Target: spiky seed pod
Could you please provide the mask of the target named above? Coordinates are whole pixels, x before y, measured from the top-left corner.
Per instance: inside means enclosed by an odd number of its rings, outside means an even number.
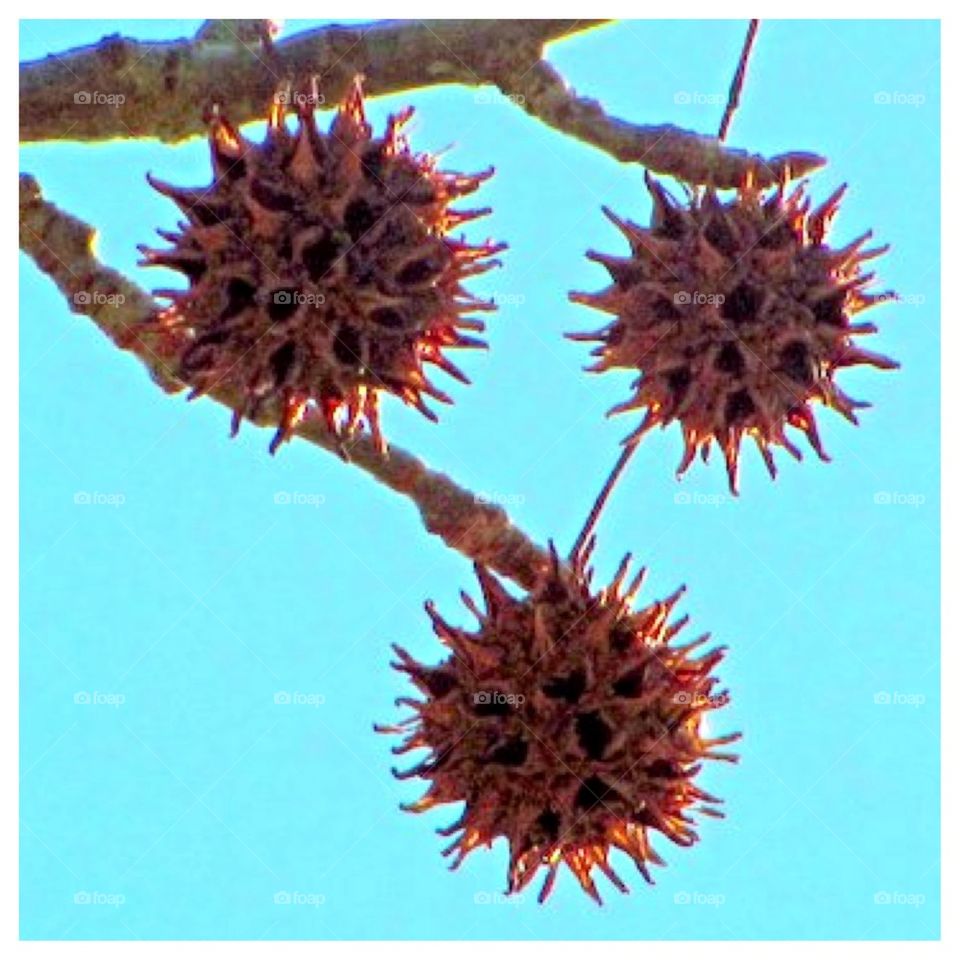
[[[781,445],[799,461],[801,452],[784,433],[787,425],[802,430],[821,459],[828,460],[818,435],[812,402],[820,402],[857,424],[856,410],[869,404],[849,398],[834,382],[836,372],[846,367],[865,364],[888,370],[899,366],[895,361],[856,346],[853,338],[877,331],[873,323],[853,322],[854,316],[894,295],[866,293],[875,274],[863,272],[862,263],[887,252],[888,246],[863,249],[871,231],[841,249],[832,249],[824,240],[846,187],[842,187],[813,211],[803,182],[787,195],[785,181],[767,194],[748,179],[732,199],[724,201],[710,188],[693,194],[684,206],[648,175],[646,181],[654,203],[652,226],[642,227],[603,210],[630,243],[630,256],[616,257],[589,251],[588,257],[606,266],[614,282],[600,293],[570,293],[571,299],[613,315],[615,319],[598,332],[568,335],[575,340],[600,341],[592,371],[625,368],[639,371],[632,397],[609,412],[645,410],[643,421],[625,442],[637,442],[649,429],[679,420],[685,445],[677,476],[686,472],[698,450],[706,462],[714,440],[724,453],[731,491],[736,492],[741,439],[752,436],[772,477],[777,474],[770,446]]]
[[[270,451],[287,438],[308,406],[316,406],[331,430],[345,437],[365,422],[382,450],[377,404],[381,392],[392,393],[435,420],[422,395],[452,402],[426,378],[424,363],[432,363],[465,383],[468,379],[442,352],[448,348],[486,345],[463,331],[483,331],[482,321],[465,315],[494,307],[467,294],[461,282],[497,264],[489,258],[504,247],[488,242],[475,246],[448,236],[453,228],[489,210],[454,211],[449,204],[477,189],[494,171],[468,175],[437,171],[434,157],[413,153],[401,131],[413,110],[390,117],[384,137],[372,137],[358,80],[340,107],[328,134],[318,130],[313,114],[314,97],[299,98],[297,132],[287,130],[281,96],[272,105],[264,143],[250,143],[216,110],[209,127],[215,181],[207,188],[181,190],[148,177],[155,188],[175,201],[186,217],[178,232],[159,231],[171,250],[142,249],[146,264],[170,267],[187,275],[189,289],[156,291],[173,303],[154,319],[183,379],[197,397],[219,385],[235,387],[244,397],[232,424],[235,433],[243,416],[255,417],[265,403],[279,404],[282,418]]]
[[[439,804],[465,802],[463,815],[440,834],[455,837],[443,853],[454,856],[454,868],[474,849],[504,836],[509,846],[508,893],[520,892],[544,865],[547,874],[538,898],[542,903],[551,892],[560,865],[566,863],[588,895],[601,901],[591,873],[597,867],[624,893],[627,889],[608,861],[611,846],[629,855],[649,883],[648,863],[663,864],[648,835],[655,830],[684,847],[698,840],[690,814],[694,809],[711,816],[723,816],[713,805],[721,802],[693,783],[704,759],[736,760],[735,756],[716,750],[739,735],[708,738],[703,728],[704,713],[727,703],[727,692],[714,692],[713,669],[723,657],[723,648],[692,656],[709,636],[678,646],[671,644],[688,619],[667,622],[682,590],[637,612],[630,611],[645,571],[641,571],[624,590],[630,557],[625,558],[611,585],[595,594],[590,590],[589,548],[570,566],[562,565],[551,546],[551,561],[530,594],[516,599],[482,565],[476,567],[486,607],[481,611],[465,593],[462,599],[480,623],[475,631],[452,627],[427,603],[435,632],[451,651],[448,658],[433,668],[419,663],[398,646],[396,668],[408,674],[425,699],[400,698],[415,713],[398,725],[376,729],[407,736],[395,753],[426,748],[428,756],[398,778],[417,777],[430,782],[426,794],[406,809],[419,813]]]

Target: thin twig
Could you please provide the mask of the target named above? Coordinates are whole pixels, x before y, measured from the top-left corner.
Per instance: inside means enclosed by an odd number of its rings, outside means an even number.
[[[575,560],[587,543],[597,524],[610,496],[638,446],[638,442],[632,441],[624,445],[617,461],[607,478],[591,509],[582,529],[575,542],[569,556],[571,563]]]
[[[759,25],[759,19],[751,19],[748,28],[739,60],[729,93],[728,100],[718,133],[718,138],[721,143],[725,141],[729,127],[739,103],[747,68]]]

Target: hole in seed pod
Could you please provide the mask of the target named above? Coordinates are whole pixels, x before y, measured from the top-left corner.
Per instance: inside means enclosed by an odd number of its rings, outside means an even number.
[[[229,216],[229,212],[228,208],[216,208],[204,203],[197,203],[190,208],[190,215],[200,226],[214,226],[224,221]]]
[[[348,205],[344,214],[344,225],[351,239],[355,242],[361,238],[376,222],[377,218],[374,212],[366,200],[362,198],[357,198]]]
[[[628,625],[622,624],[618,624],[612,630],[610,634],[610,645],[613,650],[619,653],[623,653],[630,649],[635,645],[636,637],[634,630]]]
[[[269,319],[274,323],[282,323],[291,318],[298,311],[300,296],[299,291],[295,288],[281,288],[270,291],[268,296],[266,308]]]
[[[649,777],[654,778],[675,778],[678,776],[675,766],[671,761],[664,759],[658,759],[646,767],[646,772]]]
[[[762,293],[746,283],[741,283],[725,298],[721,306],[720,312],[725,319],[737,324],[754,321],[762,303]]]
[[[479,717],[501,717],[510,715],[514,710],[511,702],[506,695],[499,691],[487,691],[485,695],[475,694],[473,707],[474,714]]]
[[[638,824],[649,827],[658,827],[658,820],[649,811],[646,806],[634,812],[631,819]]]
[[[685,222],[683,216],[671,207],[667,206],[663,210],[662,214],[663,218],[663,222],[653,231],[656,236],[672,240],[681,240],[685,236],[687,231]]]
[[[286,192],[271,185],[261,180],[254,180],[251,186],[251,195],[258,204],[268,210],[278,212],[286,212],[292,210],[295,204],[294,198]]]
[[[592,760],[601,760],[612,738],[612,732],[610,728],[597,711],[578,715],[575,722],[575,727],[579,744],[584,753]]]
[[[652,303],[652,312],[658,320],[675,321],[681,318],[682,314],[670,300],[665,297],[659,297]]]
[[[794,232],[785,220],[782,220],[762,235],[758,241],[758,247],[765,249],[778,249],[786,246],[794,241]]]
[[[842,326],[844,321],[844,306],[846,294],[841,292],[833,296],[828,297],[815,303],[812,308],[815,317],[818,322],[835,326]]]
[[[219,158],[223,168],[220,174],[220,178],[232,181],[237,181],[242,179],[246,176],[247,170],[246,161],[235,157],[221,155]]]
[[[330,236],[324,236],[304,247],[302,253],[302,261],[312,281],[318,282],[332,269],[340,254],[339,244]]]
[[[526,762],[529,751],[529,746],[523,739],[516,737],[495,748],[488,758],[489,762],[512,767],[522,766]]]
[[[641,696],[643,689],[644,670],[642,666],[629,671],[616,680],[612,685],[613,693],[617,696],[625,698],[637,698]]]
[[[422,676],[422,680],[427,687],[431,696],[437,699],[444,697],[456,686],[456,680],[454,676],[442,670],[434,670]]]
[[[560,833],[561,819],[560,815],[551,809],[546,809],[541,812],[536,821],[536,825],[540,832],[550,841],[554,841],[558,838]]]
[[[227,302],[220,315],[220,320],[228,320],[236,316],[243,311],[256,305],[256,298],[257,288],[243,279],[237,278],[231,278],[227,283],[225,293]]]
[[[736,378],[741,377],[745,370],[745,360],[739,348],[732,342],[728,342],[723,345],[716,358],[714,365],[717,370],[727,373]]]
[[[674,403],[679,403],[685,395],[692,381],[692,375],[689,368],[683,367],[667,372],[665,375],[667,385],[673,397]]]
[[[793,341],[784,348],[780,355],[780,369],[793,380],[801,384],[808,386],[812,384],[814,379],[807,346],[801,341]]]
[[[382,155],[380,147],[372,147],[364,152],[361,162],[363,174],[367,179],[377,181],[381,180],[384,159]]]
[[[402,314],[398,310],[388,307],[381,307],[373,310],[369,316],[372,322],[385,328],[392,329],[402,328],[404,324],[404,319]]]
[[[291,342],[287,342],[273,352],[269,360],[275,386],[279,386],[285,383],[291,372],[296,356],[295,345]]]
[[[408,263],[396,276],[396,281],[402,285],[417,285],[425,282],[432,278],[438,272],[432,262],[428,259],[422,259]]]
[[[542,692],[551,699],[561,699],[569,703],[576,703],[584,692],[586,684],[585,673],[581,670],[576,670],[567,676],[550,679],[542,685]]]
[[[725,423],[729,427],[748,418],[755,410],[755,405],[748,390],[742,389],[728,395],[725,405],[724,414]]]
[[[362,363],[361,351],[362,351],[361,341],[358,331],[348,325],[344,324],[340,328],[333,342],[332,349],[337,360],[341,363],[348,366],[355,366]]]
[[[732,231],[722,217],[716,215],[704,230],[704,236],[713,247],[729,258],[734,258],[738,251],[738,244]]]
[[[581,784],[575,798],[575,807],[582,812],[588,812],[608,801],[614,799],[617,795],[616,791],[605,783],[601,778],[594,775]]]

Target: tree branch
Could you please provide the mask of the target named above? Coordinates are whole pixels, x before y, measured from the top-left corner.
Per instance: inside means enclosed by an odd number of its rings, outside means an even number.
[[[184,389],[150,334],[143,333],[142,323],[156,309],[152,298],[117,272],[100,263],[93,253],[94,229],[43,199],[38,182],[28,174],[20,175],[20,248],[58,285],[72,311],[88,316],[117,346],[131,351],[144,363],[156,383],[171,393]],[[463,554],[490,567],[529,590],[548,556],[511,522],[503,508],[485,502],[403,450],[393,447],[387,457],[381,456],[367,434],[353,438],[348,445],[350,461],[387,486],[411,499],[417,505],[426,529]],[[308,417],[297,430],[295,435],[326,450],[340,454],[341,444],[329,433],[319,417]],[[240,406],[240,394],[228,389],[216,389],[209,396],[233,410]],[[254,422],[260,426],[277,426],[279,410],[265,410]]]
[[[532,116],[625,162],[638,162],[655,172],[720,187],[737,187],[751,168],[761,186],[776,182],[786,168],[799,177],[826,162],[816,154],[795,152],[768,159],[723,147],[717,139],[669,125],[641,126],[607,115],[599,103],[576,95],[543,57],[545,44],[607,22],[595,20],[444,20],[436,21],[383,21],[359,27],[324,26],[273,43],[265,21],[210,21],[192,38],[167,42],[143,42],[114,35],[92,45],[20,65],[21,141],[56,139],[91,140],[154,137],[171,142],[204,133],[203,107],[217,101],[226,105],[233,122],[240,124],[262,118],[272,95],[286,83],[305,86],[316,76],[321,93],[331,105],[341,100],[356,73],[363,73],[367,95],[376,96],[441,84],[494,85]]]

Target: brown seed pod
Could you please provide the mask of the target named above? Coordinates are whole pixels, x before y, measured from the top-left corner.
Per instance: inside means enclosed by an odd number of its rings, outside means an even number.
[[[684,206],[648,175],[646,180],[655,208],[649,229],[621,219],[605,208],[604,212],[629,240],[630,255],[622,258],[589,251],[588,257],[605,265],[614,282],[600,293],[570,293],[570,299],[614,315],[615,319],[598,332],[567,335],[576,340],[600,341],[591,371],[626,368],[639,371],[632,396],[609,413],[644,409],[644,420],[625,442],[637,442],[649,429],[680,421],[685,447],[677,476],[686,472],[699,449],[705,462],[714,440],[724,453],[731,492],[736,493],[741,439],[747,434],[754,440],[772,477],[777,474],[770,446],[781,445],[798,460],[802,454],[785,434],[787,425],[802,430],[821,459],[828,460],[818,435],[812,403],[820,402],[857,424],[856,410],[870,405],[850,398],[835,384],[835,374],[844,367],[866,364],[885,369],[897,368],[896,361],[856,346],[853,338],[876,332],[873,323],[853,322],[854,315],[895,295],[865,293],[875,274],[863,272],[861,264],[884,253],[889,247],[863,248],[872,234],[867,232],[842,249],[832,249],[824,241],[845,189],[841,187],[813,212],[803,182],[787,195],[785,181],[766,195],[749,180],[726,202],[709,188],[692,194]]]
[[[649,883],[648,863],[664,864],[650,842],[649,831],[657,831],[683,847],[697,841],[690,812],[723,816],[713,805],[721,802],[693,784],[703,759],[736,760],[735,756],[715,750],[740,735],[707,738],[703,726],[705,712],[727,703],[727,692],[716,692],[712,671],[725,654],[720,647],[697,657],[691,655],[709,636],[676,647],[671,643],[688,619],[667,623],[682,590],[635,613],[630,608],[643,580],[643,571],[625,588],[629,555],[608,587],[593,594],[586,565],[592,543],[571,566],[562,565],[551,546],[551,560],[531,594],[516,599],[481,565],[476,568],[486,606],[482,612],[465,593],[462,599],[480,623],[474,632],[452,627],[427,605],[436,633],[452,652],[434,668],[418,663],[398,646],[396,668],[408,674],[425,699],[400,698],[415,714],[397,725],[377,730],[407,735],[395,753],[427,748],[429,756],[399,778],[418,777],[431,783],[424,797],[405,808],[418,813],[439,804],[465,802],[463,815],[440,834],[455,837],[443,853],[454,856],[454,868],[475,848],[505,836],[509,846],[508,893],[520,892],[544,865],[547,874],[538,899],[543,902],[552,889],[559,867],[565,863],[591,898],[601,901],[591,873],[596,866],[624,893],[627,889],[607,860],[611,847],[626,852]]]
[[[281,421],[270,451],[286,439],[309,406],[316,406],[332,431],[348,437],[364,420],[381,449],[385,448],[378,423],[379,393],[390,392],[435,420],[422,395],[452,402],[426,378],[424,363],[431,363],[466,383],[468,378],[442,353],[448,348],[485,346],[462,331],[483,331],[483,322],[465,315],[494,307],[467,294],[461,282],[497,264],[489,258],[504,247],[489,242],[474,246],[448,236],[453,228],[489,210],[453,211],[449,204],[476,190],[493,171],[468,176],[438,171],[433,157],[412,153],[401,130],[413,109],[391,117],[384,137],[375,138],[366,119],[358,80],[339,109],[328,133],[319,132],[313,114],[314,97],[297,97],[299,121],[295,134],[287,130],[281,96],[272,105],[264,143],[250,143],[215,110],[209,128],[215,181],[205,189],[180,189],[149,178],[154,187],[176,202],[186,217],[178,232],[159,231],[171,250],[142,249],[146,264],[170,267],[187,275],[189,289],[156,291],[173,302],[152,321],[194,398],[218,386],[236,387],[244,399],[232,422],[234,434],[243,416],[255,417],[265,404],[279,405]]]

